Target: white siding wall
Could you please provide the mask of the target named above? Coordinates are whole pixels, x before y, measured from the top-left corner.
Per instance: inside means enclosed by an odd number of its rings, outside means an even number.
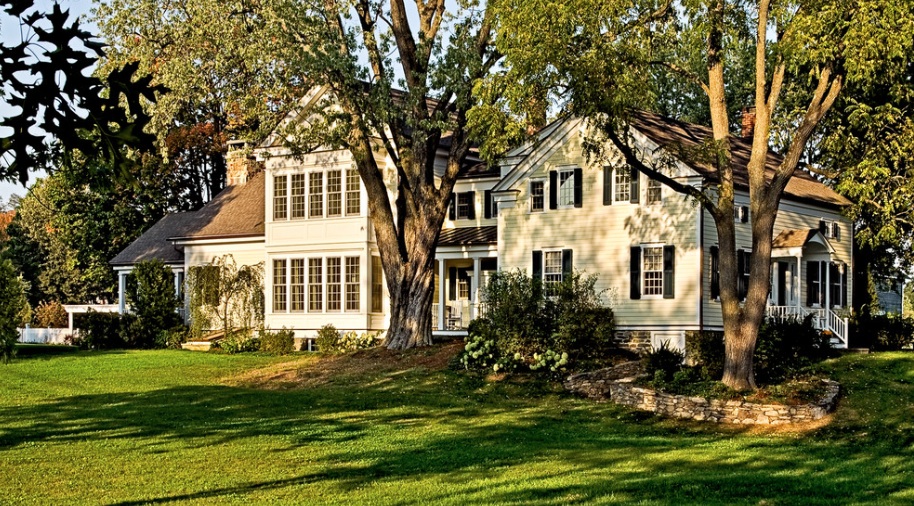
[[[581,133],[576,133],[544,160],[529,178],[545,180],[545,211],[531,213],[528,179],[524,179],[513,187],[520,192],[513,206],[503,203],[499,216],[499,260],[501,269],[521,269],[531,273],[533,250],[572,249],[574,270],[599,275],[597,287],[615,292],[615,312],[618,328],[627,329],[698,328],[698,291],[700,258],[698,244],[698,209],[685,198],[663,187],[661,205],[645,205],[647,178],[641,174],[639,204],[621,203],[603,205],[603,165],[587,164],[581,148]],[[649,243],[675,246],[675,297],[671,299],[642,297],[639,301],[630,299],[630,247]],[[582,207],[549,210],[549,170],[570,166],[582,167]]]

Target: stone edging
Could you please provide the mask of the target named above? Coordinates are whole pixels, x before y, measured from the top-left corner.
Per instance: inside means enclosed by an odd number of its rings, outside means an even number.
[[[817,402],[804,405],[792,406],[780,404],[760,404],[737,400],[720,400],[669,394],[633,385],[637,375],[638,362],[628,362],[615,367],[587,373],[572,375],[564,383],[566,389],[574,393],[598,400],[610,400],[618,404],[655,413],[663,416],[721,423],[774,425],[807,422],[820,419],[835,409],[840,388],[837,382],[829,380],[821,380],[827,384],[825,396]]]

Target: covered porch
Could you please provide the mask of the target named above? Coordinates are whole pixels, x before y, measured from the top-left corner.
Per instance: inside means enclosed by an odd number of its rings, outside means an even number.
[[[818,229],[783,230],[773,241],[771,282],[767,312],[768,318],[781,319],[812,317],[812,323],[817,329],[830,332],[832,345],[837,348],[848,348],[848,319],[845,315],[848,307],[848,264],[835,256],[835,251],[825,235]]]
[[[451,229],[442,231],[436,255],[435,291],[431,317],[433,332],[439,335],[463,335],[472,320],[483,315],[486,307],[481,301],[482,291],[490,276],[498,270],[496,226]]]

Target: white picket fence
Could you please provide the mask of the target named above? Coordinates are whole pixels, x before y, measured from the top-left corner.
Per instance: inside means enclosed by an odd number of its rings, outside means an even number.
[[[31,328],[27,327],[23,329],[19,329],[19,342],[34,344],[66,344],[65,337],[74,333],[73,330],[66,328]]]

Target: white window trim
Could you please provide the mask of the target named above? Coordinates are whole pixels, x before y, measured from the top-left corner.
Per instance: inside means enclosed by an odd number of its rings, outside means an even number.
[[[574,171],[576,167],[567,167],[565,168],[560,168],[556,169],[556,182],[558,187],[556,188],[557,208],[560,209],[574,208],[574,188],[576,183]],[[563,174],[569,174],[568,180],[571,182],[571,199],[570,203],[562,204],[562,183],[561,181]]]
[[[290,175],[287,173],[279,173],[273,174],[273,178],[271,182],[271,193],[272,197],[271,202],[271,221],[278,222],[290,221],[291,210],[290,199]],[[282,199],[284,203],[285,214],[285,218],[276,218],[276,204],[277,200],[276,193],[276,180],[281,178],[285,180],[285,195]]]
[[[649,206],[653,206],[662,205],[663,201],[663,185],[660,181],[650,177],[646,177],[646,181],[644,193],[644,203]],[[652,182],[658,184],[657,188],[659,191],[659,199],[655,201],[651,201],[649,198],[651,187]]]
[[[612,201],[613,205],[627,204],[631,206],[631,190],[630,192],[631,184],[631,169],[627,164],[622,167],[613,167],[612,176]],[[623,200],[617,199],[617,190],[619,186],[617,179],[617,176],[622,168],[628,173],[629,184],[628,182],[629,192],[629,197]],[[639,192],[641,187],[639,179]],[[640,171],[639,173],[639,177],[640,179]],[[639,197],[639,202],[641,201]]]
[[[558,271],[559,278],[555,283],[562,283],[564,280],[564,273],[562,269],[563,249],[557,248],[551,249],[542,249],[542,267],[541,280],[544,286],[545,286],[554,282],[546,280],[547,272],[547,256],[551,253],[557,253],[559,257],[559,273]]]
[[[663,260],[664,248],[668,244],[660,243],[645,243],[640,245],[641,249],[641,299],[663,299],[664,290],[666,281],[663,266]],[[660,270],[661,276],[661,286],[659,294],[647,294],[647,283],[646,277],[647,271],[645,262],[646,258],[646,249],[654,249],[659,247],[661,254],[661,266]]]
[[[455,193],[455,206],[454,210],[455,214],[455,221],[460,220],[469,220],[470,208],[475,208],[475,192],[472,191],[468,192],[459,192]],[[473,193],[473,199],[472,197],[467,205],[467,209],[465,215],[461,215],[461,211],[460,210],[461,206],[460,201],[462,197],[465,198],[468,193]]]
[[[546,182],[544,178],[536,178],[534,179],[530,179],[528,183],[529,204],[528,209],[528,213],[534,214],[535,213],[544,213],[548,207],[548,194]],[[534,183],[541,183],[543,188],[543,205],[542,209],[537,210],[533,208],[534,201],[534,197],[532,189]]]

